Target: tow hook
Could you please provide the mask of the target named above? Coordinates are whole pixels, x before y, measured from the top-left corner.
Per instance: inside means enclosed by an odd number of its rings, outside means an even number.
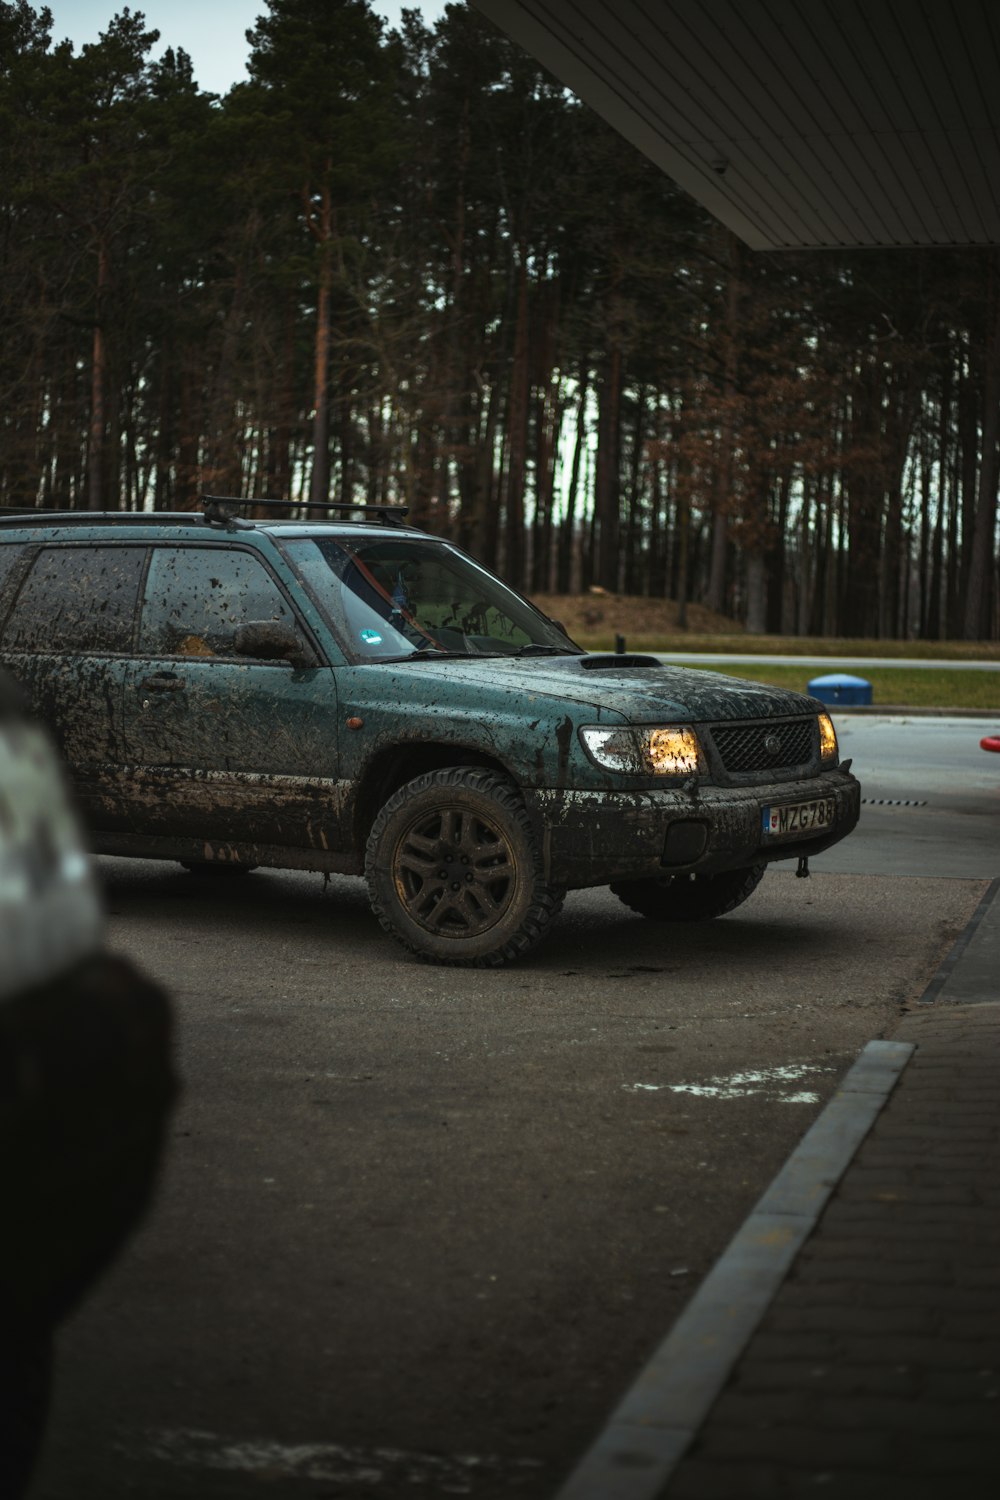
[[[810,873],[809,868],[808,856],[800,856],[798,860],[796,871],[795,873],[797,878],[808,878]]]

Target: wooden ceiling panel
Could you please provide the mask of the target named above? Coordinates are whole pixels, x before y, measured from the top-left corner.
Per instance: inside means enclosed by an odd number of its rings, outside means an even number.
[[[1000,9],[995,0],[613,0],[469,0],[753,248],[1000,244],[1000,105],[994,79],[1000,75]]]

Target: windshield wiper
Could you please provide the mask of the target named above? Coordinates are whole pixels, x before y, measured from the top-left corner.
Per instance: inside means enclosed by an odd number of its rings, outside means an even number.
[[[539,643],[529,643],[518,648],[511,654],[515,656],[540,655],[558,655],[567,654],[576,655],[585,654],[573,648],[553,645],[546,645]]]
[[[396,663],[420,660],[459,659],[478,659],[482,654],[428,647],[415,649],[411,652],[399,655],[380,657],[376,659],[378,663]]]
[[[533,655],[581,655],[585,653],[567,647],[549,646],[538,643],[529,643],[510,651],[461,651],[432,647],[418,648],[409,653],[373,658],[379,663],[395,663],[424,660],[458,659],[472,661],[480,661],[490,659],[508,659]]]

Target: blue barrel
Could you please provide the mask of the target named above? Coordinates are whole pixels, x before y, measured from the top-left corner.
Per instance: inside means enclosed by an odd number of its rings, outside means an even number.
[[[862,678],[842,673],[834,673],[812,679],[808,684],[808,690],[811,695],[828,704],[853,705],[870,705],[872,701],[872,688],[870,682]]]

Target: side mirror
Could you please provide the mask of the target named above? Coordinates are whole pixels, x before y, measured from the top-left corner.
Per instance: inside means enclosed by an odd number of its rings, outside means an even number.
[[[302,668],[315,665],[315,656],[296,631],[284,623],[272,621],[252,621],[237,627],[234,637],[234,650],[238,654],[266,661],[286,661],[294,668]]]

